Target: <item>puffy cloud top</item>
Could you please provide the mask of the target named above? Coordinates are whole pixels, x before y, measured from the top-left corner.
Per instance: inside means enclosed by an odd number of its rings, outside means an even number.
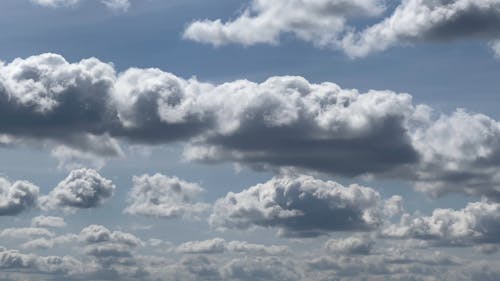
[[[164,218],[175,218],[180,217],[193,218],[208,209],[209,205],[204,203],[194,202],[203,190],[198,184],[187,182],[176,177],[171,177],[160,174],[151,175],[134,176],[133,180],[134,184],[133,188],[129,195],[129,200],[130,204],[125,210],[126,213],[137,215],[143,215]]]
[[[16,215],[31,208],[36,207],[38,204],[39,188],[31,183],[26,181],[17,181],[12,183],[7,180],[3,178],[0,178],[0,216],[12,215]]]
[[[324,181],[308,176],[300,176],[296,177],[285,176],[274,178],[267,182],[249,188],[239,193],[228,193],[224,198],[217,200],[214,206],[214,211],[210,218],[211,225],[218,228],[230,228],[245,229],[256,226],[278,228],[280,235],[293,237],[318,236],[333,231],[366,231],[380,226],[385,220],[383,209],[384,203],[377,192],[370,188],[354,185],[346,187],[331,181]]]
[[[347,177],[367,175],[408,180],[416,183],[418,190],[437,196],[452,192],[483,196],[496,200],[500,197],[500,150],[500,123],[485,115],[458,110],[450,114],[435,113],[429,106],[413,103],[411,95],[386,91],[369,91],[363,94],[354,89],[344,89],[333,83],[311,83],[302,77],[292,76],[271,77],[262,83],[240,80],[219,84],[203,83],[194,79],[184,79],[158,69],[145,69],[131,68],[117,75],[111,64],[103,63],[93,57],[73,64],[56,54],[43,54],[0,65],[0,135],[11,145],[37,140],[57,146],[52,153],[62,161],[71,161],[77,158],[110,157],[123,155],[118,140],[144,144],[166,143],[181,140],[186,142],[184,157],[189,160],[210,163],[226,161],[236,162],[257,169],[269,169],[275,171],[283,169],[305,170]]]
[[[106,200],[112,196],[116,186],[109,180],[101,176],[97,171],[90,169],[79,169],[71,171],[69,175],[62,181],[47,195],[41,198],[42,206],[49,209],[58,208],[68,209],[85,208],[91,208],[99,206]]]

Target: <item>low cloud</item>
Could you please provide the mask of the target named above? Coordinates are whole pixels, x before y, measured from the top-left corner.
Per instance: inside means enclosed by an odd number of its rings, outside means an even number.
[[[26,181],[18,181],[11,183],[6,179],[0,177],[0,216],[11,216],[19,214],[32,208],[38,206],[39,187],[38,187],[31,183]]]
[[[42,208],[51,209],[61,208],[69,211],[73,211],[76,209],[86,209],[100,206],[104,202],[112,196],[116,187],[111,181],[101,176],[97,171],[90,169],[80,169],[71,171],[69,175],[62,181],[47,195],[40,198]]]
[[[258,226],[263,227],[278,228],[280,236],[295,237],[313,237],[323,235],[333,231],[366,231],[373,230],[383,224],[386,218],[383,211],[384,207],[384,202],[380,197],[379,193],[370,188],[357,185],[345,187],[333,181],[324,181],[308,176],[284,176],[276,177],[265,183],[256,185],[238,193],[229,192],[224,198],[215,201],[213,213],[210,218],[210,223],[213,227],[223,229],[247,229]]]
[[[197,198],[204,190],[198,184],[185,181],[175,177],[171,177],[160,174],[151,175],[134,176],[133,180],[134,184],[128,198],[130,205],[123,211],[128,214],[149,216],[168,219],[181,217],[186,218],[197,218],[197,216],[209,209],[210,205],[205,203],[196,202]]]
[[[179,77],[161,70],[132,68],[117,74],[112,65],[93,58],[71,64],[57,54],[44,54],[17,60],[0,66],[0,135],[9,140],[9,145],[37,145],[48,146],[61,163],[61,167],[74,168],[90,163],[95,166],[103,166],[106,158],[123,156],[120,140],[131,144],[152,145],[183,141],[185,145],[183,157],[187,160],[205,163],[233,162],[259,170],[271,170],[279,174],[282,170],[317,172],[349,178],[366,175],[414,182],[417,189],[433,196],[456,192],[476,196],[485,196],[493,200],[500,198],[500,125],[498,121],[482,114],[459,109],[449,114],[438,112],[423,104],[415,104],[409,94],[373,90],[363,93],[353,89],[344,89],[333,83],[311,83],[302,77],[294,76],[271,77],[260,83],[238,80],[217,85]]]

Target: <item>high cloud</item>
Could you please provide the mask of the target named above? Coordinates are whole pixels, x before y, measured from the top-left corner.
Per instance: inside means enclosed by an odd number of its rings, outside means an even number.
[[[195,218],[200,214],[208,210],[210,205],[205,203],[195,202],[203,190],[198,184],[187,182],[176,177],[171,177],[160,174],[151,175],[134,176],[133,179],[134,184],[129,196],[130,205],[125,210],[126,213],[137,215],[142,215],[163,218],[176,218],[180,217],[189,218]]]
[[[392,46],[422,42],[445,41],[469,39],[485,41],[491,41],[492,48],[497,53],[500,34],[497,27],[500,23],[500,1],[496,0],[403,0],[392,10],[388,16],[371,25],[360,30],[360,19],[383,15],[386,8],[386,1],[370,0],[347,1],[341,0],[282,0],[278,1],[264,0],[252,0],[247,8],[233,21],[224,22],[220,19],[196,21],[190,24],[184,32],[184,38],[217,46],[233,43],[245,45],[253,45],[261,43],[278,44],[283,34],[289,33],[302,40],[312,43],[317,46],[342,50],[351,57],[361,57],[377,51],[382,51]]]
[[[69,175],[62,181],[47,195],[40,198],[42,208],[51,209],[61,208],[66,210],[83,209],[97,207],[112,196],[116,187],[111,181],[103,177],[97,172],[91,169],[80,169],[71,171]]]
[[[375,229],[383,224],[386,218],[385,205],[378,192],[370,188],[354,185],[346,187],[331,181],[324,181],[308,176],[284,176],[274,178],[267,182],[249,188],[239,193],[230,192],[223,198],[216,201],[213,213],[210,218],[211,225],[217,228],[226,229],[248,229],[256,226],[278,228],[279,235],[291,237],[313,237],[326,234],[332,231],[366,231]]]
[[[56,54],[43,54],[0,65],[0,135],[9,140],[8,145],[29,145],[40,142],[53,148],[53,154],[64,162],[80,158],[85,159],[123,156],[120,141],[149,145],[181,141],[186,143],[184,157],[188,160],[209,163],[228,161],[243,164],[256,169],[270,169],[276,171],[283,169],[306,170],[347,177],[373,175],[384,178],[396,178],[414,182],[418,189],[436,197],[453,191],[498,200],[500,196],[500,123],[488,116],[459,109],[449,114],[437,112],[426,105],[414,104],[410,94],[373,90],[363,93],[353,89],[344,89],[331,82],[316,84],[296,76],[271,77],[262,83],[240,80],[217,85],[192,79],[184,79],[158,69],[131,68],[117,75],[112,65],[93,58],[71,63]]]

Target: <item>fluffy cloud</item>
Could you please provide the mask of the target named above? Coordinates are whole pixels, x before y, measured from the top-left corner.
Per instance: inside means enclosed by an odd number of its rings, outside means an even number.
[[[494,40],[500,38],[500,33],[497,27],[500,23],[500,1],[494,0],[405,0],[395,9],[390,16],[358,33],[349,33],[343,40],[342,44],[345,51],[352,56],[364,56],[370,53],[384,50],[393,45],[423,41],[445,41],[468,38],[486,40]],[[495,51],[495,43],[492,47]]]
[[[62,217],[46,216],[41,215],[43,216],[38,216],[33,218],[30,224],[34,227],[46,227],[61,228],[66,226],[66,223]]]
[[[194,218],[201,213],[207,211],[210,206],[209,204],[195,202],[196,198],[204,191],[198,184],[187,182],[176,177],[171,177],[160,174],[151,175],[134,176],[133,180],[134,185],[129,195],[129,199],[130,204],[125,210],[126,213],[137,215],[141,215],[165,218],[175,218],[179,217]]]
[[[341,254],[366,255],[370,254],[374,246],[375,242],[374,240],[368,237],[360,236],[355,236],[342,239],[332,239],[327,241],[324,246],[326,250],[332,252],[336,254]]]
[[[0,216],[16,215],[31,208],[36,207],[38,203],[39,188],[31,183],[26,181],[17,181],[13,183],[10,182],[6,179],[0,177]]]
[[[252,0],[251,4],[242,13],[239,17],[232,21],[223,23],[220,19],[213,21],[208,20],[192,22],[183,33],[185,38],[217,46],[232,43],[237,43],[245,45],[252,45],[260,43],[277,44],[282,34],[290,33],[303,40],[308,41],[320,46],[330,45],[338,40],[338,36],[346,27],[346,20],[350,18],[380,15],[384,10],[383,1],[375,0],[357,0],[353,1],[337,0]]]
[[[200,241],[192,241],[186,242],[176,247],[175,251],[179,253],[198,254],[214,254],[228,252],[226,251],[232,252],[253,254],[264,255],[282,255],[288,252],[288,247],[284,246],[280,246],[272,245],[269,246],[258,244],[249,243],[244,241],[227,241],[221,238],[215,238],[215,239]]]
[[[333,83],[311,83],[303,78],[290,76],[272,77],[261,83],[239,80],[217,85],[179,77],[161,70],[131,68],[117,75],[111,64],[104,63],[92,58],[71,64],[56,54],[44,54],[24,59],[17,59],[8,64],[0,64],[0,135],[11,145],[44,142],[51,144],[53,153],[66,167],[77,159],[93,162],[93,157],[114,157],[123,155],[118,140],[149,145],[181,141],[186,143],[184,157],[188,160],[209,163],[231,161],[257,169],[269,169],[275,171],[283,169],[305,170],[346,177],[366,175],[407,180],[415,183],[418,189],[436,197],[453,191],[498,200],[500,192],[500,123],[485,115],[458,110],[450,114],[435,112],[429,106],[413,103],[411,95],[386,91],[371,91],[361,93],[354,89],[344,89]]]
[[[82,208],[91,208],[100,206],[103,202],[111,197],[114,193],[115,187],[111,181],[103,177],[97,172],[91,169],[79,169],[71,171],[69,175],[62,181],[47,195],[40,198],[42,207],[49,209],[60,208],[66,209],[68,210]]]
[[[222,229],[226,228],[247,229],[255,226],[279,228],[279,235],[295,237],[312,237],[322,235],[332,231],[365,231],[374,229],[384,223],[384,203],[377,192],[370,188],[354,185],[346,187],[331,181],[324,181],[308,176],[283,176],[276,177],[265,183],[251,187],[239,193],[230,192],[223,198],[216,201],[213,213],[210,218],[211,225]]]
[[[32,254],[24,254],[14,250],[8,250],[0,246],[0,269],[5,272],[14,271],[14,270],[34,274],[46,274],[63,276],[77,274],[82,272],[81,263],[73,258],[66,256],[62,257],[52,256],[43,257]]]
[[[282,34],[290,33],[302,40],[312,43],[317,46],[343,50],[350,57],[361,57],[377,51],[382,51],[392,46],[424,41],[446,41],[464,39],[476,39],[489,41],[493,50],[497,53],[500,34],[497,27],[500,23],[500,1],[496,0],[404,0],[385,18],[359,31],[353,26],[360,26],[359,20],[382,15],[385,9],[386,1],[368,0],[347,1],[341,0],[282,0],[278,1],[262,0],[252,0],[250,5],[234,20],[223,23],[220,19],[197,21],[191,23],[184,32],[184,38],[216,46],[234,43],[245,45],[253,45],[261,43],[278,44]]]
[[[442,246],[465,246],[481,244],[496,244],[500,243],[500,204],[483,201],[470,203],[465,208],[460,210],[444,209],[437,209],[429,216],[411,216],[407,215],[403,216],[400,223],[383,229],[382,236],[393,238],[410,238],[426,240],[435,245]]]

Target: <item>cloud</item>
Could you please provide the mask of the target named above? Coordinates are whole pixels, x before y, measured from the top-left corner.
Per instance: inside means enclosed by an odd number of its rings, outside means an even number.
[[[442,209],[435,209],[430,216],[417,215],[413,216],[407,215],[403,216],[400,223],[387,227],[382,230],[382,236],[389,238],[409,238],[427,240],[433,245],[442,246],[468,246],[482,244],[496,244],[500,243],[500,204],[484,201],[470,203],[462,210]]]
[[[41,215],[43,216],[38,216],[33,218],[31,221],[31,225],[34,227],[44,227],[61,228],[66,226],[66,222],[65,222],[64,218],[60,217],[50,216],[45,216]]]
[[[384,18],[379,19],[373,24],[363,27],[362,24],[372,17],[380,18],[386,9],[387,1],[367,0],[351,1],[335,0],[308,1],[288,0],[273,1],[267,0],[253,0],[236,19],[224,23],[221,19],[213,20],[201,20],[191,23],[184,32],[183,38],[216,46],[234,43],[244,45],[266,44],[277,45],[284,34],[293,34],[296,38],[313,44],[318,47],[327,47],[332,49],[341,50],[351,57],[362,57],[385,50],[393,46],[413,44],[419,42],[444,42],[456,40],[469,40],[489,41],[492,48],[496,53],[500,33],[497,28],[500,23],[500,0],[412,0],[396,1],[400,3]]]
[[[119,143],[154,145],[182,141],[185,145],[183,156],[187,160],[205,163],[234,162],[259,170],[271,170],[278,173],[282,170],[317,172],[349,178],[366,175],[410,181],[421,191],[436,197],[455,192],[476,196],[485,196],[493,200],[500,198],[500,126],[498,121],[482,114],[459,109],[449,114],[438,112],[423,104],[415,104],[410,94],[371,90],[363,93],[353,89],[344,89],[332,82],[312,83],[299,76],[271,77],[260,84],[242,79],[221,84],[203,83],[194,78],[184,79],[162,70],[132,68],[117,74],[112,65],[93,58],[71,64],[57,54],[43,54],[0,65],[0,135],[11,145],[36,145],[48,146],[64,168],[76,168],[89,163],[98,167],[104,165],[104,159],[124,155]]]
[[[210,240],[198,241],[192,241],[186,242],[176,247],[175,251],[179,253],[196,254],[218,254],[226,252],[244,253],[248,254],[267,255],[282,255],[288,253],[288,247],[284,246],[254,244],[243,241],[227,241],[221,238],[215,238]]]
[[[288,176],[276,177],[265,183],[256,185],[238,193],[229,192],[224,198],[218,199],[214,205],[214,210],[210,218],[210,224],[216,228],[248,229],[255,226],[277,228],[281,236],[296,237],[313,237],[326,234],[332,231],[366,231],[375,229],[384,223],[383,207],[384,203],[378,192],[370,188],[354,185],[346,187],[332,181],[324,181],[303,175],[301,176]]]
[[[116,187],[111,181],[101,176],[97,171],[90,169],[79,169],[71,171],[69,175],[62,181],[47,195],[40,198],[41,204],[43,208],[51,209],[60,208],[68,210],[93,208],[102,205],[102,203],[112,196]]]
[[[108,8],[115,11],[120,11],[125,12],[129,9],[130,5],[130,1],[128,0],[102,0],[101,3],[102,3]]]
[[[302,1],[298,0],[253,0],[247,8],[234,20],[227,22],[223,22],[219,19],[213,21],[209,20],[195,21],[188,26],[183,34],[184,38],[217,46],[233,43],[237,43],[245,45],[265,44],[278,44],[282,35],[290,33],[304,41],[311,42],[319,46],[326,46],[335,43],[346,27],[346,21],[351,18],[376,16],[381,14],[384,10],[383,1],[373,0],[357,0],[353,1],[337,0]]]
[[[32,0],[30,1],[41,6],[43,6],[55,8],[60,7],[66,7],[73,6],[81,2],[81,0]]]
[[[19,214],[25,211],[38,205],[39,188],[31,183],[26,181],[17,181],[13,183],[10,182],[6,179],[0,177],[0,216],[11,216]]]
[[[431,42],[469,39],[490,40],[496,41],[500,36],[497,26],[500,24],[500,1],[496,0],[438,0],[434,1],[422,0],[407,0],[400,3],[388,17],[360,32],[352,32],[348,34],[342,40],[343,49],[352,57],[364,56],[371,53],[384,50],[392,46],[424,41]]]
[[[71,7],[75,6],[85,0],[32,0],[30,1],[38,5],[52,8]],[[100,2],[109,9],[115,11],[125,12],[129,9],[130,5],[130,0],[101,0]]]
[[[44,228],[34,227],[29,227],[27,228],[7,228],[3,229],[0,233],[0,237],[6,237],[16,239],[30,239],[30,238],[43,236],[44,237],[54,237],[55,235],[56,234]]]
[[[360,255],[369,255],[373,249],[375,242],[374,240],[368,237],[362,236],[354,236],[343,239],[332,239],[327,241],[324,245],[324,247],[326,250],[335,254]]]
[[[56,275],[62,276],[76,274],[82,271],[81,267],[81,263],[73,258],[66,256],[62,257],[54,256],[48,256],[44,257],[31,254],[24,254],[15,250],[10,250],[0,247],[0,269],[7,272],[12,270],[23,272]]]
[[[134,176],[133,180],[134,184],[128,198],[130,205],[126,208],[124,212],[129,214],[150,216],[169,219],[181,217],[188,218],[195,218],[200,214],[208,210],[210,205],[205,203],[195,202],[196,198],[204,191],[198,184],[187,182],[176,177],[170,177],[158,173],[151,176],[150,175]]]

